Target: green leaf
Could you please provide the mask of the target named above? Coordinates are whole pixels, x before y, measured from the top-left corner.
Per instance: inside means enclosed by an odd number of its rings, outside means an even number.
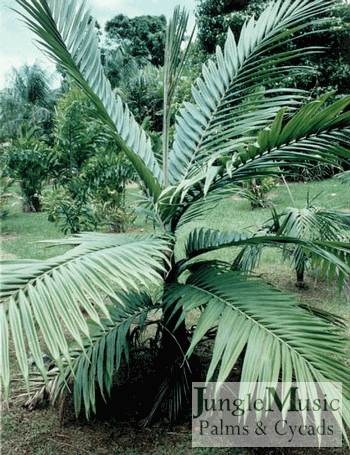
[[[46,377],[46,373],[42,359],[36,324],[38,325],[51,355],[59,367],[63,366],[61,358],[70,359],[66,338],[68,334],[74,339],[78,347],[84,352],[86,343],[91,345],[90,330],[83,314],[84,310],[93,317],[94,322],[102,327],[102,318],[110,318],[110,311],[105,296],[122,307],[126,299],[120,297],[120,289],[126,289],[129,293],[131,287],[138,291],[141,285],[146,289],[151,287],[153,283],[160,284],[168,259],[169,242],[163,238],[134,238],[118,235],[89,233],[57,242],[77,246],[63,255],[46,261],[17,261],[4,263],[2,270],[3,297],[0,329],[6,338],[8,331],[8,321],[10,321],[11,331],[14,337],[16,353],[24,377],[28,379],[28,369],[24,359],[23,342],[23,334],[27,337],[29,349],[40,372]],[[2,377],[7,384],[9,372],[5,356]]]
[[[0,322],[1,326],[0,337],[1,344],[0,345],[0,353],[1,367],[0,371],[2,383],[4,387],[5,394],[8,398],[9,393],[10,379],[10,372],[9,349],[9,336],[8,321],[6,315],[5,309],[0,305]],[[24,373],[25,376],[25,370]]]
[[[346,351],[346,340],[343,329],[330,324],[328,317],[317,316],[300,307],[293,295],[285,294],[270,287],[260,279],[240,275],[223,268],[219,269],[210,263],[203,263],[187,280],[185,284],[175,283],[166,290],[165,305],[170,306],[176,301],[176,309],[183,308],[184,318],[192,309],[202,307],[202,312],[194,333],[187,355],[190,356],[207,331],[217,326],[214,349],[207,377],[208,382],[217,369],[217,382],[225,382],[240,355],[243,359],[241,382],[278,382],[281,372],[283,381],[291,382],[293,374],[298,382],[343,382],[343,399],[349,409],[350,371],[346,363],[349,357]],[[349,425],[350,413],[346,411],[343,416],[345,422]],[[338,393],[333,386],[329,386],[330,396]]]

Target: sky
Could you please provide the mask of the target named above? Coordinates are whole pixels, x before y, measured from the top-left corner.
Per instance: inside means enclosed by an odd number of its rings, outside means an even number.
[[[18,67],[24,64],[32,64],[36,61],[40,63],[42,67],[47,69],[51,74],[55,69],[49,62],[47,58],[38,50],[33,42],[34,35],[26,27],[20,19],[19,15],[10,9],[16,7],[16,0],[0,0],[0,90],[8,85],[8,74],[12,67]],[[186,8],[193,13],[197,4],[195,0],[88,0],[92,14],[102,27],[106,21],[121,13],[126,15],[131,18],[140,15],[159,15],[164,14],[167,18],[171,17],[173,11],[175,6],[179,5]],[[189,26],[194,27],[194,14],[190,14]]]

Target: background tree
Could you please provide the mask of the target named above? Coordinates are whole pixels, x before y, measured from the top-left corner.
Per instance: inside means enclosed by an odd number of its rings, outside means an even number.
[[[57,91],[51,89],[52,76],[50,76],[42,69],[37,62],[32,65],[24,65],[18,69],[12,68],[11,85],[0,93],[0,113],[1,119],[0,136],[2,139],[18,137],[21,133],[21,128],[24,124],[28,130],[35,127],[37,136],[44,134],[49,135],[51,131],[54,108],[58,93]]]
[[[148,134],[156,134],[162,132],[163,124],[163,97],[164,71],[163,67],[157,67],[148,63],[145,67],[137,68],[134,73],[125,78],[120,84],[118,88],[118,93],[127,104],[138,122],[142,124],[146,118],[149,126]],[[184,101],[189,101],[192,99],[191,92],[191,86],[200,73],[198,61],[184,69],[181,79],[177,84],[171,108],[171,124],[173,127],[179,109]]]
[[[198,4],[196,13],[198,24],[198,41],[200,46],[206,54],[214,54],[216,45],[223,45],[226,38],[227,29],[231,28],[237,40],[244,22],[253,15],[259,16],[269,2],[268,0],[202,0],[198,0]]]
[[[313,90],[316,96],[325,91],[334,89],[341,93],[349,93],[350,61],[350,4],[343,0],[336,0],[330,9],[322,13],[323,23],[315,21],[316,17],[308,19],[307,31],[300,40],[287,42],[285,50],[315,46],[324,46],[325,48],[322,54],[314,53],[297,57],[294,63],[300,66],[307,65],[314,68],[315,74],[290,77],[289,81],[284,81],[284,84],[308,90]],[[269,0],[238,0],[234,1],[224,0],[200,0],[197,9],[198,31],[198,38],[201,48],[208,54],[213,54],[216,45],[222,45],[225,39],[226,31],[229,26],[237,39],[244,22],[253,16],[257,17],[268,4]],[[265,84],[270,83],[267,79]]]
[[[232,271],[230,263],[208,259],[204,254],[222,249],[259,243],[298,244],[318,255],[325,270],[335,266],[341,276],[350,273],[349,265],[340,259],[349,251],[349,244],[338,242],[306,242],[299,239],[277,236],[257,237],[236,233],[193,228],[198,218],[210,210],[212,204],[235,193],[243,181],[278,171],[280,165],[303,166],[306,159],[312,162],[341,160],[349,158],[350,96],[325,106],[325,98],[307,103],[307,97],[282,88],[268,98],[263,98],[254,111],[247,111],[243,99],[267,77],[285,77],[285,71],[294,71],[289,67],[277,72],[275,64],[298,55],[299,50],[287,55],[276,50],[276,44],[286,45],[295,26],[303,27],[307,21],[331,5],[320,0],[290,2],[285,9],[283,1],[271,4],[256,23],[251,21],[243,31],[237,44],[229,31],[223,50],[217,49],[215,59],[203,66],[203,74],[192,88],[194,103],[186,102],[178,114],[173,143],[168,154],[169,133],[163,137],[163,167],[155,158],[150,140],[120,98],[116,99],[98,61],[98,40],[89,27],[83,34],[79,25],[88,13],[71,0],[71,23],[65,23],[67,2],[16,0],[25,9],[28,23],[45,44],[48,50],[89,96],[96,108],[96,114],[132,163],[143,184],[147,212],[159,226],[153,235],[143,237],[88,234],[67,239],[61,242],[76,247],[56,258],[45,261],[6,262],[3,272],[2,305],[0,309],[2,370],[1,375],[6,392],[10,382],[8,342],[10,328],[19,364],[28,385],[29,379],[25,337],[41,374],[46,377],[35,327],[36,323],[59,370],[59,390],[66,390],[69,381],[74,382],[74,402],[78,414],[83,406],[87,416],[96,411],[96,387],[104,397],[110,392],[114,375],[120,368],[123,358],[129,361],[133,344],[130,336],[133,323],[145,328],[147,316],[159,310],[163,314],[155,339],[155,401],[148,422],[164,403],[171,419],[177,417],[189,397],[189,386],[196,372],[195,348],[209,330],[214,330],[214,349],[205,378],[225,382],[238,358],[242,363],[241,382],[277,382],[281,374],[285,382],[290,383],[294,374],[299,381],[330,382],[327,395],[339,394],[334,382],[343,382],[343,421],[350,426],[350,376],[340,319],[328,313],[306,309],[291,296],[275,290],[259,279]],[[183,40],[187,17],[177,9],[168,28],[166,54],[165,113],[169,112],[170,103],[186,62],[177,52]],[[194,309],[200,310],[200,318],[193,333],[188,333],[185,322],[187,315]],[[189,229],[184,245],[178,245],[178,233],[183,226]],[[69,349],[65,333],[74,338],[75,344]],[[81,43],[87,44],[81,54]],[[91,320],[87,322],[83,309]]]
[[[48,180],[49,168],[48,159],[52,142],[52,132],[54,109],[59,91],[51,89],[52,77],[37,64],[30,65],[24,65],[18,69],[12,69],[10,86],[0,93],[0,140],[8,143],[1,151],[1,160],[3,167],[2,175],[12,179],[12,181],[18,181],[23,199],[23,209],[36,212],[40,212],[42,208],[42,188],[43,182]]]
[[[102,141],[100,125],[92,120],[91,105],[88,96],[75,86],[58,100],[56,113],[54,121],[54,131],[55,143],[54,152],[52,156],[52,161],[54,177],[64,183],[64,180],[71,180],[75,175],[79,175],[83,164],[89,157],[94,155]]]
[[[141,68],[137,68],[132,75],[125,79],[119,86],[118,91],[130,108],[137,121],[141,123],[147,116],[153,131],[158,132],[162,130],[163,89],[163,81],[164,73],[161,67],[157,67],[149,63],[145,66]]]
[[[162,66],[164,63],[164,55],[166,19],[164,15],[158,16],[138,16],[133,18],[129,18],[122,14],[120,14],[105,23],[105,33],[106,37],[102,52],[102,61],[105,67],[107,77],[111,82],[113,87],[117,87],[124,78],[135,71],[136,68],[141,68],[149,63],[156,66]]]
[[[164,64],[164,53],[165,39],[166,19],[164,15],[156,16],[137,16],[131,19],[124,15],[119,14],[105,24],[106,39],[115,41],[125,49],[130,56],[138,58],[140,62],[148,61],[154,65],[161,66]]]

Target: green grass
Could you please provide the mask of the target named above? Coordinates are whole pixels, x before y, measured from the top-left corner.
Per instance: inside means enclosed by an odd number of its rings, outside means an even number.
[[[338,179],[326,179],[328,180],[317,181],[306,183],[293,183],[289,184],[292,194],[297,206],[301,206],[305,205],[308,192],[311,199],[318,195],[317,199],[314,201],[314,205],[319,206],[324,208],[344,210],[350,210],[350,196],[349,185],[343,184]],[[279,188],[278,193],[273,199],[274,203],[282,208],[292,205],[288,196],[286,188],[283,186]]]
[[[6,218],[1,221],[1,231],[2,237],[1,248],[5,254],[5,259],[11,259],[14,257],[20,259],[46,259],[61,254],[68,249],[66,246],[52,246],[42,243],[37,243],[46,240],[53,240],[66,237],[56,224],[48,221],[48,214],[44,211],[40,213],[27,213],[21,211],[21,205],[17,198],[10,200],[6,207],[8,214]],[[127,201],[129,205],[135,204],[138,198],[137,193],[137,188],[128,190]],[[134,229],[145,229],[145,217],[137,214],[134,224]],[[18,187],[14,186],[11,189],[14,194],[18,193]]]
[[[28,258],[39,259],[44,259],[59,254],[64,251],[61,247],[54,247],[50,248],[43,244],[37,242],[48,239],[58,239],[64,237],[61,231],[52,223],[48,222],[46,213],[11,213],[2,223],[2,234],[4,238],[2,245],[2,249],[7,253],[22,259]]]
[[[43,259],[59,254],[63,251],[62,247],[48,247],[44,244],[36,243],[43,240],[64,238],[63,234],[55,224],[48,221],[46,213],[22,213],[19,203],[12,205],[11,200],[8,205],[9,215],[2,221],[1,226],[3,237],[2,249],[7,253],[22,259],[26,258]],[[260,208],[252,210],[248,201],[234,198],[226,198],[203,219],[192,222],[188,224],[178,232],[179,249],[177,253],[181,254],[181,248],[189,232],[195,227],[204,227],[217,229],[225,231],[255,231],[263,222],[269,218],[271,213],[269,208]],[[308,190],[311,198],[319,194],[314,204],[321,207],[345,210],[350,210],[350,195],[349,186],[332,179],[305,184],[301,183],[289,184],[295,202],[298,207],[305,207]],[[281,211],[292,204],[285,186],[281,184],[270,193],[270,199],[277,211]],[[151,224],[147,226],[143,215],[137,215],[134,226],[138,231],[144,229],[152,229]],[[130,188],[127,194],[127,203],[132,206],[138,198],[136,188]],[[272,256],[268,255],[263,259],[269,263],[275,262],[277,253],[273,251]],[[232,252],[220,252],[221,258],[226,259],[232,259]]]

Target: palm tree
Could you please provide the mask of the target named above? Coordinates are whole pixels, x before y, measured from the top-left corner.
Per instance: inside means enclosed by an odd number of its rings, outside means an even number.
[[[331,7],[333,3],[319,0],[278,1],[269,5],[261,17],[246,24],[237,44],[229,31],[224,49],[217,48],[215,61],[208,61],[192,90],[194,103],[185,103],[177,117],[175,137],[171,146],[167,128],[172,96],[186,61],[186,53],[180,53],[188,16],[177,9],[167,31],[164,117],[163,166],[155,159],[149,139],[119,97],[115,98],[101,66],[93,23],[88,24],[89,14],[77,0],[39,0],[35,2],[16,0],[24,9],[24,18],[49,56],[68,72],[96,106],[96,113],[134,166],[144,187],[147,214],[157,223],[158,229],[152,236],[134,237],[124,235],[82,234],[59,242],[75,247],[63,255],[46,261],[8,261],[3,268],[3,304],[0,308],[2,382],[7,392],[10,384],[8,345],[10,331],[24,379],[29,384],[26,342],[43,377],[47,377],[41,354],[36,327],[40,331],[60,373],[57,390],[64,390],[73,379],[76,411],[84,407],[87,416],[96,409],[96,388],[104,395],[110,392],[114,376],[124,359],[128,360],[131,348],[130,331],[136,325],[145,328],[148,314],[159,309],[162,313],[160,328],[163,334],[159,347],[159,389],[151,417],[162,402],[167,402],[171,418],[178,414],[189,392],[195,348],[209,330],[216,328],[213,352],[207,375],[209,381],[215,372],[218,383],[225,381],[239,357],[243,363],[241,378],[244,382],[290,380],[343,383],[343,420],[350,426],[350,372],[345,363],[344,336],[338,318],[325,312],[308,311],[290,296],[272,288],[258,278],[233,272],[229,263],[206,259],[205,253],[231,247],[262,243],[276,244],[293,243],[304,247],[318,255],[325,267],[335,267],[340,275],[349,274],[349,267],[341,258],[349,249],[349,244],[317,241],[313,243],[278,235],[257,237],[236,233],[194,228],[189,234],[184,248],[176,249],[180,228],[204,215],[218,201],[239,191],[241,182],[257,177],[278,173],[279,167],[304,166],[304,162],[332,162],[349,158],[350,113],[343,110],[350,104],[350,96],[324,107],[327,97],[307,103],[307,94],[293,90],[266,91],[252,111],[243,100],[267,79],[281,81],[288,73],[300,71],[282,63],[297,56],[294,51],[280,53],[277,48],[286,42],[294,31],[302,30],[309,18]],[[185,318],[193,309],[201,309],[199,320],[191,336],[186,329]],[[337,393],[336,385],[329,385],[328,393]],[[68,346],[67,334],[75,341],[72,347]]]
[[[23,65],[18,69],[12,68],[12,79],[10,87],[1,93],[0,104],[2,122],[1,133],[10,136],[18,136],[21,130],[22,125],[26,125],[28,129],[50,123],[53,117],[56,92],[50,88],[52,78],[42,69],[38,63],[31,65]]]

